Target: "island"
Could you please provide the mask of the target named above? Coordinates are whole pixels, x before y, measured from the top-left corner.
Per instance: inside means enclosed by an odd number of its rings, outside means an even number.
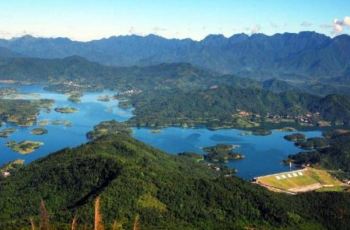
[[[5,138],[9,137],[10,135],[16,131],[16,129],[14,128],[6,128],[0,131],[0,137]]]
[[[51,106],[53,105],[54,101],[49,99],[29,100],[19,99],[21,100],[0,99],[0,121],[14,124],[20,126],[32,126],[36,121],[39,114],[42,109],[50,110]]]
[[[74,103],[80,103],[81,101],[81,97],[84,95],[80,92],[73,92],[69,94],[68,99],[70,101]]]
[[[10,141],[6,143],[7,148],[8,147],[15,152],[19,153],[24,155],[29,154],[33,152],[38,149],[38,148],[44,144],[43,142],[35,141],[29,141],[25,140],[27,141],[22,141],[17,143],[16,141]]]
[[[306,136],[304,134],[300,133],[292,133],[294,134],[285,135],[284,138],[285,139],[289,141],[296,142],[302,142],[306,140]]]
[[[305,141],[300,141],[295,143],[296,145],[297,146],[301,148],[306,150],[321,149],[329,146],[329,144],[326,138],[318,137],[312,137],[314,138],[309,138]]]
[[[42,127],[42,126],[46,126],[51,122],[47,119],[43,119],[45,120],[40,120],[38,123],[38,125]]]
[[[99,96],[97,100],[100,101],[105,102],[109,102],[110,101],[110,97],[107,95],[101,95],[103,96]]]
[[[61,113],[73,113],[77,112],[77,109],[72,107],[59,107],[55,108],[55,111]]]
[[[161,129],[151,129],[150,132],[154,134],[161,133]]]
[[[209,162],[218,163],[226,163],[230,160],[240,160],[245,158],[246,157],[242,154],[233,152],[233,151],[236,147],[235,145],[223,144],[218,144],[216,145],[203,148],[203,149],[206,153],[204,156],[205,160]]]
[[[51,123],[53,125],[62,125],[66,127],[70,127],[72,126],[72,122],[68,120],[52,120]]]
[[[87,138],[91,140],[94,140],[101,137],[105,135],[112,134],[123,134],[130,135],[132,132],[131,128],[125,123],[118,122],[114,120],[110,120],[112,121],[104,121],[95,126],[93,130],[87,133]]]
[[[36,135],[43,135],[48,133],[48,130],[44,128],[35,128],[31,130],[31,134]]]
[[[272,132],[272,131],[267,129],[261,128],[256,128],[258,129],[253,129],[252,132],[253,135],[258,136],[267,136],[271,134]]]

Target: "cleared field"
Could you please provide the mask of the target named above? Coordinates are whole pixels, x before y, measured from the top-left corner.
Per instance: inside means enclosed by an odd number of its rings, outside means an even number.
[[[330,190],[337,191],[341,190],[344,185],[341,181],[331,176],[327,171],[311,168],[304,168],[304,169],[263,176],[255,178],[255,182],[260,185],[265,187],[273,191],[281,192],[285,192],[293,194],[310,191],[317,190]]]

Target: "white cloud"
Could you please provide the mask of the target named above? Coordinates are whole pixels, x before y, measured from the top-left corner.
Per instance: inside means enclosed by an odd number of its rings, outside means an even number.
[[[251,34],[259,33],[261,30],[261,26],[257,24],[255,25],[251,28],[250,29]]]
[[[342,33],[345,30],[343,29],[349,28],[350,30],[350,18],[349,16],[345,16],[343,20],[335,19],[334,18],[333,25],[333,33],[336,34]]]
[[[346,16],[343,21],[344,23],[344,25],[346,25],[350,27],[350,16]]]
[[[335,23],[333,29],[334,29],[334,33],[339,33],[343,32],[343,26],[339,24]]]

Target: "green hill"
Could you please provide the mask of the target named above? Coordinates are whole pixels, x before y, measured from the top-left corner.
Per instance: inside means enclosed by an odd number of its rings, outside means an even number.
[[[326,136],[324,140],[327,144],[327,146],[323,148],[314,149],[313,151],[302,152],[295,155],[288,156],[295,164],[310,164],[320,166],[331,170],[335,170],[335,174],[347,174],[346,178],[350,178],[350,134],[349,130],[336,130],[336,131],[325,133]]]
[[[242,229],[246,228],[273,229],[346,229],[350,222],[350,195],[346,193],[334,193],[306,194],[298,196],[291,196],[271,193],[264,189],[235,177],[226,177],[202,164],[185,157],[168,155],[135,140],[123,134],[112,136],[105,136],[74,149],[65,149],[13,171],[12,175],[0,181],[0,229],[30,229],[29,217],[38,222],[39,206],[41,199],[45,201],[51,225],[57,229],[70,229],[69,224],[75,215],[78,225],[91,229],[93,221],[93,201],[98,195],[101,199],[101,210],[104,224],[109,230],[114,220],[124,224],[125,229],[131,229],[132,222],[136,215],[140,216],[141,229]]]
[[[248,88],[218,85],[216,88],[210,89],[186,91],[176,89],[167,91],[161,90],[150,91],[131,97],[130,102],[135,109],[134,112],[135,116],[131,118],[129,122],[133,125],[142,126],[158,126],[181,125],[186,124],[190,126],[203,125],[214,128],[221,127],[229,127],[248,128],[255,127],[254,122],[259,124],[270,123],[266,126],[279,125],[278,123],[273,124],[266,119],[269,115],[283,117],[287,117],[293,122],[297,120],[299,116],[312,113],[314,117],[310,124],[316,125],[317,121],[325,119],[334,123],[342,123],[349,126],[350,118],[350,100],[348,96],[332,95],[321,97],[305,93],[290,91],[277,93],[267,90],[256,88]],[[247,111],[253,115],[241,117],[236,116],[239,111]]]

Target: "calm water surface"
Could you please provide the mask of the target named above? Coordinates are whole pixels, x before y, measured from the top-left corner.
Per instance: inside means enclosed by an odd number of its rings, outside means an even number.
[[[36,93],[35,98],[46,98],[55,100],[55,104],[53,108],[61,106],[71,106],[77,108],[78,112],[70,114],[64,114],[58,113],[53,110],[49,112],[41,112],[38,120],[68,120],[72,122],[72,127],[67,127],[60,125],[47,125],[48,134],[40,136],[32,135],[29,131],[38,126],[30,127],[16,127],[17,131],[7,138],[0,138],[0,165],[15,159],[23,159],[27,163],[63,148],[77,146],[87,141],[85,134],[101,121],[110,120],[124,121],[128,119],[132,116],[132,110],[119,109],[117,100],[112,100],[108,102],[104,102],[98,101],[98,97],[102,95],[113,95],[113,92],[107,91],[96,93],[87,93],[81,99],[81,103],[77,103],[69,102],[66,95],[50,92],[43,90],[41,86],[34,86],[15,86],[21,93]],[[260,175],[288,170],[288,167],[282,164],[282,160],[290,154],[296,153],[300,150],[292,143],[284,140],[283,136],[291,133],[274,130],[271,135],[265,136],[242,135],[242,130],[232,129],[228,129],[212,131],[204,128],[163,128],[160,133],[152,133],[150,129],[144,128],[133,128],[133,136],[137,139],[172,154],[188,151],[203,153],[202,147],[211,146],[219,143],[239,145],[236,151],[244,154],[246,158],[242,160],[229,162],[228,166],[238,169],[238,176],[247,179]],[[18,141],[27,140],[41,141],[45,143],[43,146],[31,154],[23,155],[14,152],[5,146],[5,143],[10,140]],[[308,137],[322,136],[320,131],[308,131],[303,133]],[[12,126],[6,123],[1,129]]]

